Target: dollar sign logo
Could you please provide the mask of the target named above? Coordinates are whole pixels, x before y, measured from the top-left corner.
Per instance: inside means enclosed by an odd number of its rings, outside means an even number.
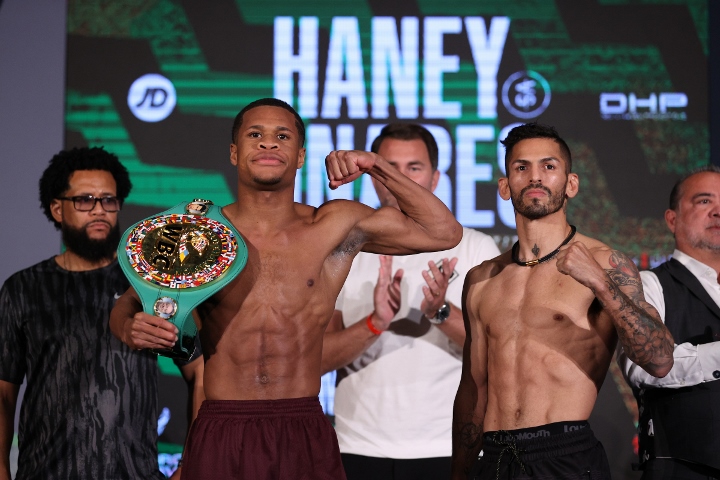
[[[517,93],[515,97],[515,103],[517,107],[527,110],[538,102],[535,92],[535,88],[536,82],[531,79],[525,79],[514,86]]]

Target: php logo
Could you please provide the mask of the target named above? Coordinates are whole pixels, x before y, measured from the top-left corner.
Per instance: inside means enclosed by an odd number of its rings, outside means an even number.
[[[169,116],[175,108],[176,102],[176,94],[175,89],[171,81],[162,75],[156,74],[146,74],[134,81],[129,90],[127,100],[128,106],[134,115],[139,119],[146,122],[158,122],[163,120]]]
[[[527,71],[520,71],[513,74],[504,82],[502,89],[502,100],[504,105],[509,112],[517,118],[528,119],[537,117],[543,113],[550,104],[551,96],[550,84],[539,73],[529,70]]]

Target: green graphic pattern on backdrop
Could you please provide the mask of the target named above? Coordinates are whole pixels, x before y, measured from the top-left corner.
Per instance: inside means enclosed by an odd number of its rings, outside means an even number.
[[[268,76],[219,72],[210,72],[184,12],[176,3],[168,0],[112,2],[69,2],[68,33],[104,37],[143,39],[147,40],[163,74],[172,81],[177,93],[177,108],[184,112],[217,117],[232,118],[237,114],[237,106],[246,104],[255,99],[272,95],[272,79]],[[140,159],[108,95],[85,95],[80,92],[68,92],[67,99],[66,125],[68,129],[80,131],[90,145],[102,145],[119,156],[130,173],[135,188],[126,202],[130,204],[165,208],[194,197],[213,198],[217,204],[229,204],[234,200],[230,189],[220,173],[195,169],[149,165]],[[187,178],[193,178],[192,185],[188,185]]]
[[[575,44],[571,39],[554,2],[544,0],[509,2],[505,0],[486,0],[482,2],[450,2],[446,0],[416,0],[422,15],[494,16],[505,15],[511,18],[510,35],[527,69],[536,70],[549,81],[555,94],[572,93],[597,93],[609,91],[636,91],[640,94],[656,91],[672,91],[673,86],[658,49],[651,45],[642,46],[613,43]],[[258,98],[272,95],[272,75],[211,71],[184,11],[179,3],[171,0],[89,1],[69,0],[68,30],[69,34],[147,40],[160,68],[160,72],[172,81],[177,91],[177,108],[185,113],[232,119],[238,107]],[[192,194],[215,198],[220,202],[232,202],[232,195],[222,175],[214,172],[166,166],[153,166],[139,158],[108,96],[68,92],[67,127],[82,133],[90,144],[101,144],[118,153],[130,171],[136,187],[128,202],[138,205],[165,207],[187,198],[189,192],[179,185],[191,175],[193,179]],[[697,141],[709,137],[705,123],[638,121],[634,127],[651,173],[680,173],[707,162],[709,157],[707,142]],[[235,0],[237,11],[247,24],[271,26],[275,15],[300,16],[318,16],[321,28],[329,29],[334,16],[358,16],[360,24],[366,79],[370,77],[369,18],[372,11],[366,2],[319,0],[314,2],[278,1],[270,8],[257,1]],[[605,197],[612,207],[604,210],[613,220],[614,229],[598,228],[600,238],[621,248],[655,253],[665,251],[668,235],[657,221],[620,218],[601,178],[592,184],[600,196],[591,199],[589,194],[575,200],[573,208],[579,212],[598,212],[594,203]],[[474,64],[463,61],[459,72],[445,75],[444,98],[463,102],[462,117],[447,122],[451,135],[458,124],[477,123]],[[686,7],[695,25],[698,38],[707,54],[707,0],[599,0],[600,6],[647,5],[678,5]],[[478,163],[494,163],[496,153],[493,145],[480,144],[476,151]],[[653,235],[623,235],[638,227],[638,222],[652,222]],[[576,142],[576,148],[585,154],[590,169],[595,170],[594,152],[581,142]],[[645,244],[643,239],[664,238],[659,243]],[[484,121],[500,129],[493,119]],[[494,179],[501,174],[496,169]]]
[[[66,128],[80,132],[90,145],[100,145],[117,155],[130,173],[134,187],[126,203],[161,208],[173,205],[194,197],[201,193],[203,197],[216,199],[219,204],[231,203],[234,199],[221,173],[196,169],[144,164],[139,157],[134,146],[121,122],[110,97],[106,94],[90,95],[68,90],[66,100]],[[187,178],[193,178],[193,185],[188,185]]]
[[[485,0],[479,1],[415,0],[421,15],[492,16],[504,15],[511,18],[510,37],[527,69],[537,71],[549,81],[555,94],[591,93],[635,91],[642,95],[648,92],[673,91],[673,86],[659,50],[654,45],[626,45],[615,43],[574,44],[553,0]],[[68,34],[93,37],[146,40],[162,74],[171,80],[177,92],[177,109],[184,113],[231,120],[240,107],[258,98],[273,96],[273,75],[211,70],[181,3],[173,0],[68,0]],[[108,93],[67,91],[66,128],[80,133],[90,145],[102,145],[118,155],[130,172],[135,187],[127,203],[161,209],[196,196],[214,199],[219,205],[234,201],[223,174],[213,171],[153,164],[139,156],[117,109]],[[594,150],[578,139],[567,139],[576,158],[584,159],[574,167],[583,180],[583,194],[569,204],[568,213],[581,230],[635,256],[644,251],[653,255],[672,252],[672,238],[661,219],[623,218],[611,194]],[[633,125],[651,174],[680,174],[709,161],[708,128],[704,123],[639,121]],[[321,29],[330,30],[333,16],[355,16],[360,24],[366,80],[370,78],[370,6],[364,1],[334,0],[299,1],[277,0],[271,7],[256,0],[234,0],[238,13],[247,24],[272,27],[275,16],[317,16]],[[470,61],[462,61],[458,73],[444,74],[444,99],[462,102],[462,117],[446,122],[452,135],[459,124],[477,124],[476,69]],[[708,55],[707,0],[596,0],[600,6],[678,5],[687,7],[704,52]],[[477,163],[495,163],[495,144],[482,143],[476,147]],[[158,357],[160,370],[164,375],[179,375],[176,366],[166,357]],[[179,453],[181,445],[159,444],[160,452]],[[272,52],[272,45],[248,45],[266,55]],[[491,119],[483,121],[499,130],[501,126]],[[492,183],[501,175],[496,168]]]

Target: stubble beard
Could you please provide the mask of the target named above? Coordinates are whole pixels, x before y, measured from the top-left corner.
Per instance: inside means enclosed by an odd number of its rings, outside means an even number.
[[[282,179],[282,177],[278,177],[264,178],[256,176],[255,175],[252,179],[254,183],[264,186],[272,186],[276,185],[280,183]]]
[[[63,242],[67,249],[84,259],[93,262],[98,262],[104,260],[113,260],[120,240],[120,233],[119,224],[116,223],[110,230],[105,238],[101,239],[94,239],[89,237],[87,233],[87,226],[79,228],[75,228],[64,224],[61,225]]]
[[[709,251],[715,254],[720,254],[720,238],[715,238],[714,241],[707,239],[703,238],[699,235],[692,234],[689,238],[691,245],[695,248]]]
[[[278,184],[283,181],[281,176],[277,177],[269,177],[271,178],[264,177],[260,177],[256,175],[253,175],[252,180],[256,185],[261,185],[265,187],[271,187]]]
[[[397,200],[393,195],[388,193],[388,194],[382,198],[380,200],[380,206],[383,207],[390,207],[395,208],[399,210],[400,209],[399,204]]]
[[[518,195],[511,195],[511,201],[515,210],[522,216],[530,220],[536,220],[555,213],[564,207],[566,194],[566,189],[564,186],[562,190],[554,194],[549,188],[538,183],[528,185],[521,190]],[[531,189],[541,189],[547,192],[549,197],[547,203],[541,203],[541,198],[533,198],[529,204],[523,201],[524,194]]]

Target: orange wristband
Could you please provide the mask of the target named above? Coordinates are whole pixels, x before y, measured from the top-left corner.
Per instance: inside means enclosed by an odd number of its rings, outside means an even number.
[[[371,319],[374,312],[368,316],[366,320],[366,324],[369,330],[375,335],[379,335],[383,332],[382,331],[377,329],[373,324]]]

